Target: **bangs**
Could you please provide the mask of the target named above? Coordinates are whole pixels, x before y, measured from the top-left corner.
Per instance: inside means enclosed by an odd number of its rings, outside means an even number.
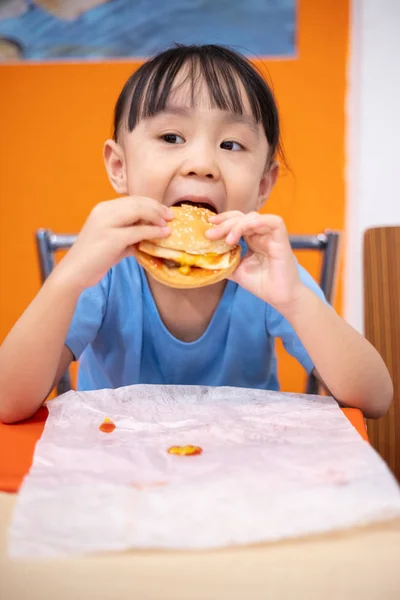
[[[246,111],[243,102],[243,89],[247,97],[252,114],[257,123],[262,123],[272,154],[275,153],[279,140],[279,124],[278,113],[272,92],[261,76],[245,58],[227,48],[213,45],[203,46],[178,46],[170,49],[144,64],[134,73],[124,86],[115,108],[114,131],[114,140],[118,137],[122,128],[126,127],[131,132],[141,119],[152,117],[165,110],[171,94],[184,85],[189,85],[189,95],[191,107],[195,107],[200,88],[204,86],[208,93],[211,107],[241,115]]]

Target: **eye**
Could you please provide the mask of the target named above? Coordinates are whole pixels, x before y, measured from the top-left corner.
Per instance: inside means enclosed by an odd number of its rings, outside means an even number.
[[[240,143],[233,141],[228,140],[221,143],[220,147],[223,149],[231,151],[237,151],[244,150],[244,148]]]
[[[184,143],[184,139],[180,136],[176,134],[171,133],[167,133],[162,136],[162,138],[166,143],[171,144],[180,144]]]

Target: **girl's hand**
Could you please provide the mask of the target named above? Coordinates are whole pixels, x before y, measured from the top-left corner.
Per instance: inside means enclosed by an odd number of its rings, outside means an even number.
[[[173,214],[167,207],[152,199],[143,197],[126,197],[101,203],[92,210],[81,231],[76,242],[56,269],[61,272],[83,290],[98,283],[111,267],[127,256],[132,254],[131,246],[145,239],[164,237],[171,233],[166,222],[173,219]]]
[[[207,232],[207,237],[214,240],[225,238],[228,244],[236,245],[243,236],[250,250],[230,278],[231,279],[281,312],[288,312],[303,292],[304,288],[299,276],[296,262],[292,251],[284,222],[280,217],[273,215],[266,215],[255,212],[244,214],[238,211],[231,211],[211,217],[210,221],[217,226]]]

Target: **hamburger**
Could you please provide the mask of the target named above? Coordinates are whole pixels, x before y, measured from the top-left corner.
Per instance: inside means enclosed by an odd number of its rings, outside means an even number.
[[[134,253],[138,262],[153,278],[170,287],[177,288],[198,288],[218,282],[224,279],[234,271],[240,262],[241,254],[241,245],[230,246],[223,240],[211,241],[205,235],[206,231],[216,226],[207,221],[214,214],[209,209],[191,204],[170,207],[175,217],[169,224],[172,233],[165,238],[142,241],[134,246]]]

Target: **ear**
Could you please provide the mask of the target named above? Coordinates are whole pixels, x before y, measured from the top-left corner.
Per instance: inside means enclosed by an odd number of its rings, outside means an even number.
[[[273,161],[270,165],[265,171],[259,185],[259,194],[258,198],[257,209],[261,208],[261,207],[268,198],[276,182],[278,176],[279,170],[279,165],[277,161]]]
[[[113,140],[109,139],[105,143],[103,151],[103,155],[107,172],[111,185],[118,194],[123,195],[128,194],[127,177],[125,165],[125,158],[122,146]]]

